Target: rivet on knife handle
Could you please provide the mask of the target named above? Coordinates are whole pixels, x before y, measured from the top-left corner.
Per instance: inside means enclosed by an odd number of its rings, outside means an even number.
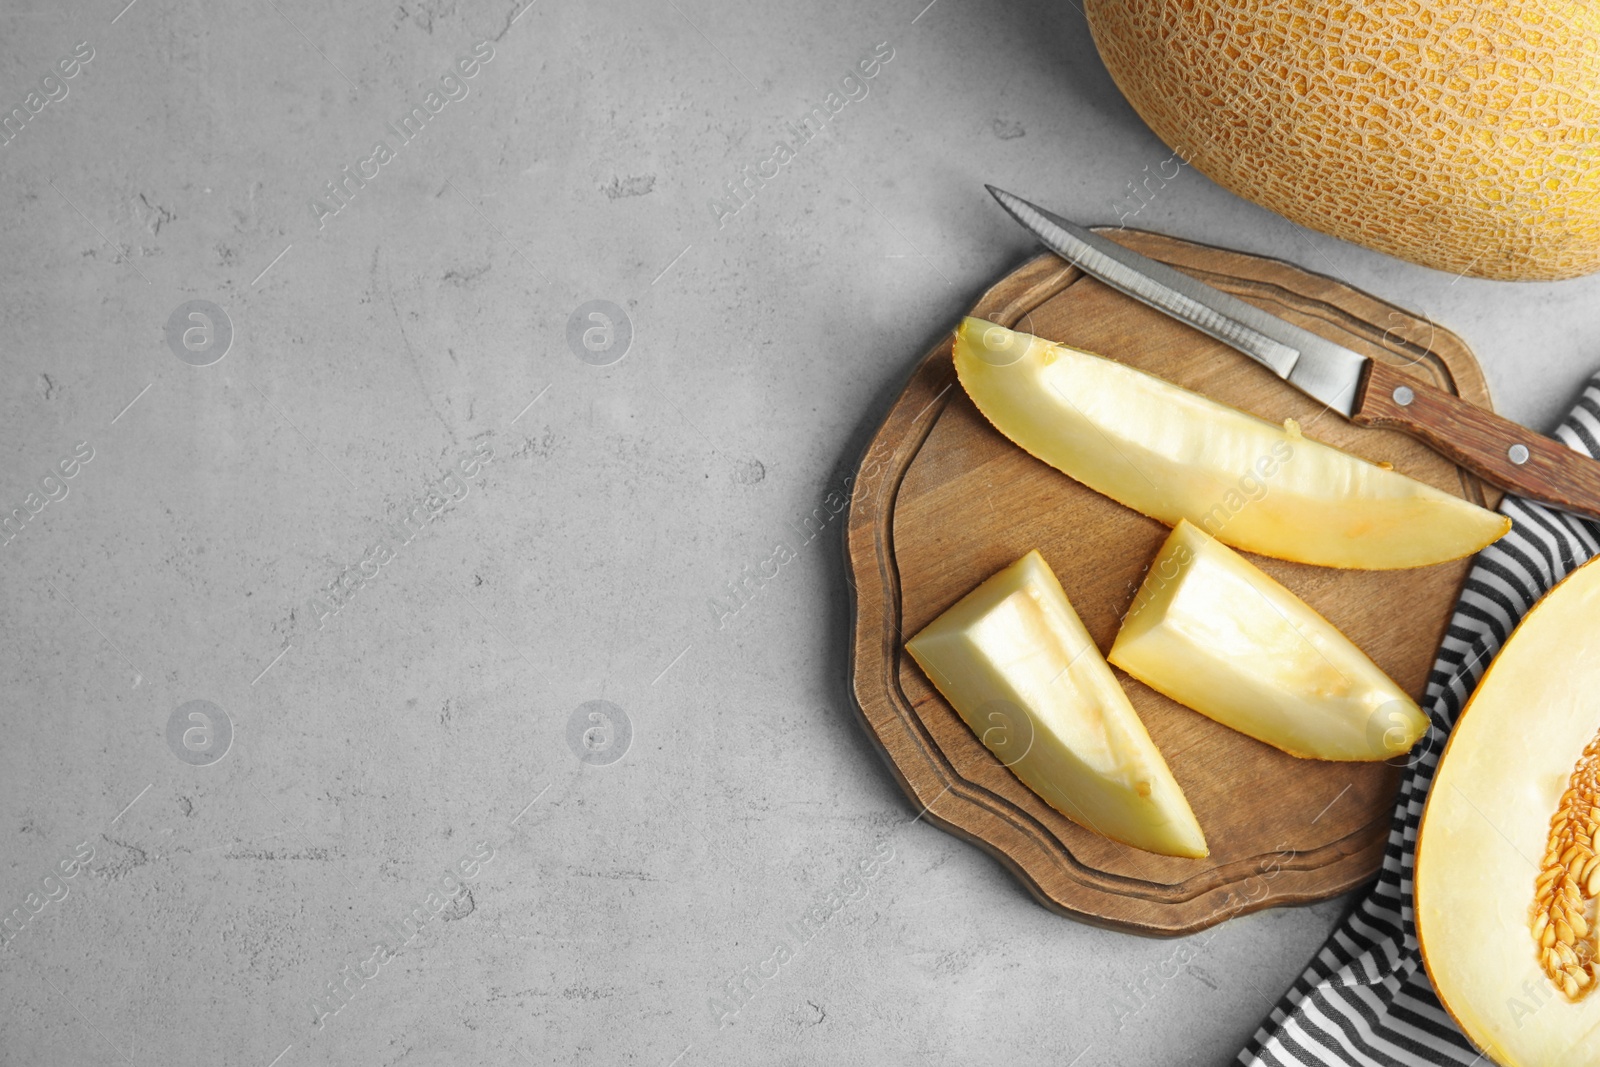
[[[1600,521],[1600,463],[1507,419],[1411,377],[1389,365],[1372,360],[1350,419],[1359,424],[1399,429],[1427,442],[1434,450],[1500,488]]]

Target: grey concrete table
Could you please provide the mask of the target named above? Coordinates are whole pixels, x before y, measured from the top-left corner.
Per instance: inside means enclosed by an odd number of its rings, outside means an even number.
[[[600,4],[419,0],[366,4],[71,0],[0,11],[3,108],[19,107],[0,150],[4,299],[0,511],[20,510],[0,556],[5,743],[0,748],[1,1064],[207,1065],[613,1063],[1183,1063],[1224,1063],[1309,958],[1345,902],[1252,915],[1181,943],[1148,941],[1081,926],[1043,911],[990,858],[913,817],[854,720],[843,686],[847,610],[836,523],[809,540],[794,530],[835,492],[912,363],[988,282],[1029,254],[1030,242],[983,194],[992,180],[1095,222],[1127,212],[1129,184],[1170,156],[1113,89],[1073,5],[912,0],[869,10],[822,0],[765,8],[700,0]],[[1300,230],[1183,170],[1132,224],[1294,260],[1434,316],[1476,345],[1504,412],[1547,425],[1600,356],[1600,281],[1517,287],[1438,275]],[[787,538],[795,558],[764,567]]]

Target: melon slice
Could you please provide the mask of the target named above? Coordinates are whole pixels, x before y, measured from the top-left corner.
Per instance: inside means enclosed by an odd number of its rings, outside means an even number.
[[[906,649],[985,745],[1031,789],[1063,815],[1087,829],[1140,849],[1172,856],[1203,857],[1209,854],[1203,833],[1178,783],[1042,556],[1035,550],[991,577],[909,640]]]
[[[1600,560],[1577,569],[1530,610],[1487,671],[1451,734],[1423,814],[1415,868],[1415,912],[1423,958],[1440,999],[1472,1040],[1504,1067],[1597,1067],[1600,1063],[1600,996],[1592,996],[1596,983],[1596,896],[1600,883],[1595,836],[1600,830],[1600,659],[1600,566]]]
[[[1345,761],[1382,760],[1405,753],[1427,730],[1429,722],[1416,703],[1341,632],[1297,596],[1230,549],[1185,520],[1180,520],[1151,566],[1109,654],[1109,661],[1154,689],[1216,721],[1298,757]]]
[[[1295,427],[1272,424],[1111,360],[968,317],[958,330],[953,359],[963,387],[988,420],[1020,447],[1087,486],[1169,526],[1185,518],[1229,545],[1272,557],[1343,568],[1390,569],[1427,565],[1470,555],[1506,533],[1511,520],[1393,471],[1302,436]]]

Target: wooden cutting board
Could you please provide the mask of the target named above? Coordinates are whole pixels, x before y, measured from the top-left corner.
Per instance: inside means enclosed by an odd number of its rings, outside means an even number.
[[[867,729],[922,817],[982,847],[1013,872],[1043,905],[1083,920],[1149,935],[1186,935],[1247,911],[1326,899],[1372,878],[1381,860],[1404,757],[1385,765],[1298,760],[1210,720],[1116,672],[1192,804],[1212,851],[1203,861],[1162,857],[1112,842],[1077,826],[1042,802],[989,752],[904,653],[903,642],[996,570],[1038,547],[1104,653],[1168,528],[1078,484],[1010,443],[979,414],[956,381],[948,336],[922,361],[868,446],[853,485],[845,548],[855,601],[851,684]],[[972,314],[1116,359],[1269,420],[1297,419],[1309,435],[1490,507],[1499,496],[1410,437],[1347,423],[1232,350],[1122,295],[1047,253],[1005,277],[982,297]],[[1312,330],[1485,407],[1490,404],[1484,376],[1464,342],[1446,330],[1352,288],[1288,264],[1136,231],[1106,231],[1107,236]],[[1339,571],[1251,556],[1252,560],[1338,626],[1419,701],[1468,564],[1466,560],[1406,571]]]

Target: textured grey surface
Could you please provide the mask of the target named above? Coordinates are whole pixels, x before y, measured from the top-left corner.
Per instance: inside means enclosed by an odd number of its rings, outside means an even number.
[[[824,0],[764,9],[712,1],[344,4],[75,1],[0,12],[7,108],[85,41],[94,53],[0,152],[4,287],[0,488],[6,513],[44,484],[52,499],[0,551],[0,669],[7,695],[0,777],[0,909],[26,918],[0,951],[0,1063],[211,1065],[605,1063],[1223,1063],[1309,958],[1343,903],[1247,916],[1187,942],[1145,942],[1047,914],[980,852],[918,821],[867,744],[843,696],[846,602],[835,524],[805,545],[791,532],[836,489],[915,359],[990,280],[1028,255],[1029,243],[981,190],[991,180],[1089,222],[1114,221],[1128,184],[1169,156],[1115,92],[1072,5],[915,0],[870,11]],[[1184,170],[1133,224],[1292,259],[1436,317],[1475,344],[1506,413],[1549,423],[1600,353],[1596,281],[1521,287],[1451,279],[1298,230]],[[494,52],[335,213],[309,206],[453,66],[486,38]],[[883,42],[894,55],[737,213],[710,205]],[[595,299],[626,308],[634,338],[621,360],[579,359],[568,343],[568,317]],[[177,358],[164,333],[170,314],[191,299],[221,306],[233,326],[229,351]],[[233,725],[229,751],[207,764],[203,720],[168,720],[189,701],[211,701]],[[633,731],[626,755],[606,763],[604,723],[570,720],[590,700],[620,707]],[[736,612],[726,588],[768,560],[782,537],[796,553]],[[745,968],[774,974],[728,1017],[711,1004]],[[807,936],[791,926],[837,891],[839,906]],[[46,476],[83,441],[94,456],[63,481]],[[1138,983],[1149,1005],[1125,1020],[1115,1004]],[[420,532],[405,544],[390,530],[418,503]],[[312,601],[349,572],[337,613]]]

